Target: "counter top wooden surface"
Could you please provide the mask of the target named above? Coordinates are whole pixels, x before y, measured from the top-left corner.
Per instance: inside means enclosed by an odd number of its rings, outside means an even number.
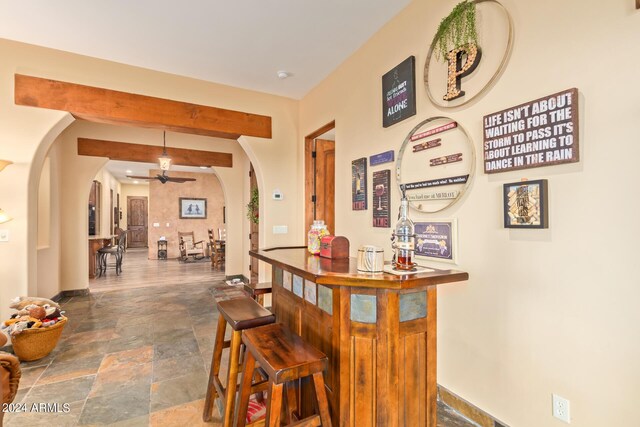
[[[264,262],[287,269],[307,279],[320,284],[348,286],[371,288],[408,289],[420,286],[433,285],[463,281],[468,279],[468,273],[456,270],[442,270],[426,265],[420,264],[435,271],[400,276],[387,273],[364,273],[357,271],[356,258],[342,259],[333,260],[309,254],[305,247],[296,247],[294,248],[277,248],[249,251],[250,255]]]

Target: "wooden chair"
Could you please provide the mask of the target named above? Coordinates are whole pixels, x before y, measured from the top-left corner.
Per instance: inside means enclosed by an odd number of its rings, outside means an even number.
[[[224,266],[225,262],[225,242],[216,241],[214,237],[214,233],[212,229],[208,229],[209,243],[209,253],[211,260],[212,268],[216,269],[216,268],[220,269]]]
[[[192,231],[190,232],[178,232],[179,241],[180,257],[180,261],[187,261],[191,257],[195,260],[199,260],[205,258],[206,254],[205,253],[204,241],[195,241],[194,232]]]
[[[250,394],[253,392],[251,388],[256,362],[267,375],[269,383],[266,419],[264,425],[271,427],[279,426],[283,402],[286,407],[284,422],[288,425],[331,427],[331,422],[323,375],[323,371],[327,369],[328,361],[327,356],[307,343],[281,323],[276,323],[247,330],[242,335],[242,343],[246,346],[246,350],[240,387],[240,396],[235,418],[235,426],[245,426]],[[297,412],[301,402],[296,402],[297,393],[294,387],[298,380],[310,376],[315,391],[317,413],[300,421]]]
[[[240,360],[242,351],[241,340],[243,331],[275,322],[275,316],[267,310],[248,297],[219,301],[217,305],[219,316],[215,340],[210,373],[203,413],[203,420],[207,422],[211,421],[214,402],[216,397],[220,397],[222,405],[221,414],[223,418],[223,427],[231,426],[233,420],[237,386],[237,380],[241,365]],[[227,381],[227,388],[224,387],[219,377],[222,358],[222,352],[224,348],[229,348],[229,361]],[[266,381],[254,381],[249,387],[252,393],[266,390]],[[226,325],[232,326],[232,335],[230,340],[225,340]]]

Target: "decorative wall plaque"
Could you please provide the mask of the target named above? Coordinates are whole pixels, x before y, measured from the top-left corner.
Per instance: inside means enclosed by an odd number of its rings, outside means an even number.
[[[396,169],[398,185],[404,185],[410,206],[423,212],[437,212],[446,208],[460,199],[472,179],[475,168],[475,153],[473,144],[463,127],[448,117],[432,117],[419,124],[407,135],[398,154]]]
[[[382,99],[383,127],[388,127],[416,114],[415,75],[415,57],[411,56],[385,74],[382,78]]]
[[[394,152],[395,151],[392,150],[370,156],[369,160],[370,164],[370,166],[373,166],[390,162],[394,162]]]
[[[360,158],[352,162],[352,210],[367,210],[367,186],[366,182],[367,178],[367,158]]]
[[[548,205],[547,180],[524,181],[504,184],[504,228],[548,228]]]
[[[484,116],[483,125],[484,169],[485,173],[494,173],[574,162],[579,162],[578,90],[573,88],[504,110]]]
[[[416,236],[415,249],[415,253],[417,257],[424,257],[431,258],[438,261],[451,262],[455,263],[455,258],[457,250],[457,223],[455,219],[451,220],[420,222],[416,222],[414,228]]]
[[[485,93],[498,79],[505,67],[513,45],[513,24],[507,9],[498,0],[474,0],[476,7],[478,38],[481,42],[476,46],[468,46],[451,50],[446,56],[447,61],[442,62],[438,60],[434,54],[437,44],[431,43],[424,66],[424,82],[429,99],[440,108],[454,108],[468,103]]]
[[[373,172],[372,190],[373,194],[372,200],[373,212],[373,226],[387,228],[391,226],[390,221],[390,179],[391,171],[388,169],[385,170]]]

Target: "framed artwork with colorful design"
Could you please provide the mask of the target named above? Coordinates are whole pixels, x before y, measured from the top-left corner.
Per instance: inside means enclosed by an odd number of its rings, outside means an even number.
[[[536,228],[541,229],[548,228],[548,186],[546,178],[540,180],[524,181],[504,184],[503,190],[504,198],[504,228]]]

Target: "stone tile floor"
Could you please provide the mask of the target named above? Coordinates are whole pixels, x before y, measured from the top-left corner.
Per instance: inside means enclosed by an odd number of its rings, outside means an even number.
[[[69,319],[57,348],[47,357],[38,361],[21,363],[23,374],[18,395],[14,403],[22,405],[27,412],[5,414],[6,427],[39,426],[55,427],[100,425],[119,426],[206,426],[219,425],[221,420],[215,409],[213,423],[203,423],[201,417],[218,314],[215,308],[215,300],[239,296],[243,291],[230,287],[220,280],[215,283],[182,284],[172,287],[148,287],[107,292],[68,298],[60,303]],[[459,418],[442,404],[439,408],[439,427],[468,427],[476,425]],[[46,412],[32,412],[32,403],[60,404],[57,408],[51,404]]]

